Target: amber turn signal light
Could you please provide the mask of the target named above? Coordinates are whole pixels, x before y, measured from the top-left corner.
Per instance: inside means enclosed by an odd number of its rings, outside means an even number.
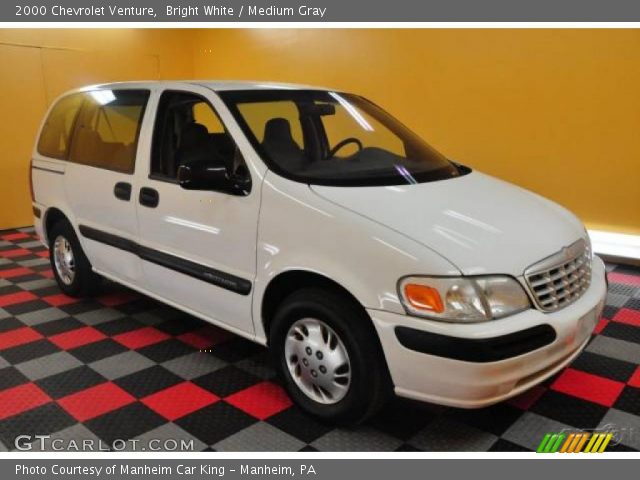
[[[416,284],[408,284],[404,286],[404,291],[405,297],[414,308],[430,312],[441,313],[444,311],[444,306],[440,295],[437,289],[428,286]]]

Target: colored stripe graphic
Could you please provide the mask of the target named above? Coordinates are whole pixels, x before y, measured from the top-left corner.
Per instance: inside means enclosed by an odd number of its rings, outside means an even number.
[[[610,433],[608,434],[607,434],[599,449],[598,453],[603,453],[605,449],[611,440],[614,434]]]
[[[607,432],[594,433],[582,432],[575,432],[571,433],[546,433],[535,451],[539,453],[603,453],[613,437],[613,433]]]
[[[591,438],[584,450],[584,453],[590,453],[592,446],[594,446],[600,435],[601,434],[593,434]]]
[[[543,438],[536,451],[538,453],[545,453],[545,447],[551,437],[552,434],[548,433],[543,437]]]
[[[566,436],[564,433],[556,434],[547,433],[544,437],[537,449],[537,453],[556,453],[562,444],[562,442]]]
[[[573,443],[576,436],[576,434],[575,433],[571,433],[567,438],[560,451],[560,453],[565,453],[571,444]]]
[[[573,453],[580,453],[584,445],[591,435],[592,434],[587,433],[583,433],[582,436]]]

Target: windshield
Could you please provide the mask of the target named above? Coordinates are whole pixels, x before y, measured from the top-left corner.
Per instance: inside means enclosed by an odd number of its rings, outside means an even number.
[[[220,96],[230,109],[246,135],[271,169],[288,178],[309,184],[365,186],[413,184],[456,177],[464,172],[386,112],[362,97],[344,93],[308,90],[255,90],[220,92]]]

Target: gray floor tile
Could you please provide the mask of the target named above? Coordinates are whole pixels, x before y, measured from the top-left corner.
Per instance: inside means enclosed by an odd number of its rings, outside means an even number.
[[[31,259],[22,261],[14,262],[24,267],[31,267],[43,265],[46,265],[50,263],[50,260],[47,258],[39,258],[35,259]]]
[[[120,318],[126,315],[117,310],[109,308],[103,308],[101,309],[85,312],[81,314],[74,315],[75,318],[85,324],[91,326],[96,325]]]
[[[440,417],[432,422],[408,441],[409,444],[425,451],[487,451],[497,439],[495,435],[482,431],[470,426]]]
[[[16,317],[22,322],[27,325],[32,326],[42,324],[47,322],[64,318],[70,316],[65,312],[55,307],[52,307],[41,310],[35,310],[35,311],[19,315]]]
[[[30,249],[37,248],[42,246],[42,243],[38,240],[32,240],[34,241],[24,242],[20,242],[19,245],[20,248],[25,248]]]
[[[640,450],[640,417],[613,408],[608,411],[599,424],[599,429],[607,428],[618,432],[616,441],[636,450]]]
[[[612,306],[617,307],[621,307],[630,299],[627,296],[613,293],[608,293],[607,297],[606,298],[606,304]]]
[[[177,358],[163,363],[162,366],[179,376],[188,380],[207,374],[224,367],[227,363],[211,355],[199,352],[194,353],[183,356]]]
[[[91,368],[102,375],[109,380],[113,380],[147,368],[155,364],[154,362],[134,351],[128,351],[88,364]]]
[[[100,440],[96,435],[83,425],[78,423],[72,426],[52,434],[50,438],[45,441],[44,447],[44,451],[65,451],[69,452],[84,451],[99,451],[100,448],[104,449],[108,448],[108,444],[104,443],[100,444]],[[86,450],[83,450],[83,441],[91,441],[93,445]],[[39,442],[34,444],[38,451],[43,451]]]
[[[63,372],[82,365],[82,363],[69,353],[63,351],[48,355],[16,365],[16,367],[20,372],[33,381]]]
[[[590,352],[614,358],[620,360],[640,364],[640,345],[635,343],[625,341],[603,335],[598,335],[588,346],[586,350]]]
[[[332,431],[315,440],[311,445],[315,448],[322,451],[350,451],[354,452],[361,451],[393,451],[401,445],[402,441],[369,427],[359,427],[354,429],[344,429],[340,428]]]
[[[270,365],[270,363],[266,357],[262,355],[258,356],[259,357],[245,359],[234,364],[237,367],[251,374],[264,379],[272,379],[276,374],[275,370]]]
[[[55,280],[51,279],[44,278],[42,279],[34,280],[23,282],[19,284],[20,288],[31,291],[32,290],[51,287],[56,285]]]
[[[502,438],[535,451],[542,440],[547,433],[554,433],[567,430],[574,431],[576,429],[569,426],[542,416],[530,412],[526,412],[505,432],[502,434]]]
[[[275,427],[266,423],[260,422],[246,428],[235,434],[211,446],[217,451],[225,451],[229,452],[238,451],[274,451],[278,452],[293,451],[297,451],[306,445],[303,442]]]

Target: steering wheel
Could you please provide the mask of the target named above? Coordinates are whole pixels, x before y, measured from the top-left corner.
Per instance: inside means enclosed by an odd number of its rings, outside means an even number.
[[[355,143],[358,147],[358,151],[361,151],[363,149],[363,145],[361,141],[354,137],[350,137],[341,141],[332,148],[327,154],[327,158],[331,158],[341,149],[347,145],[351,143]]]

